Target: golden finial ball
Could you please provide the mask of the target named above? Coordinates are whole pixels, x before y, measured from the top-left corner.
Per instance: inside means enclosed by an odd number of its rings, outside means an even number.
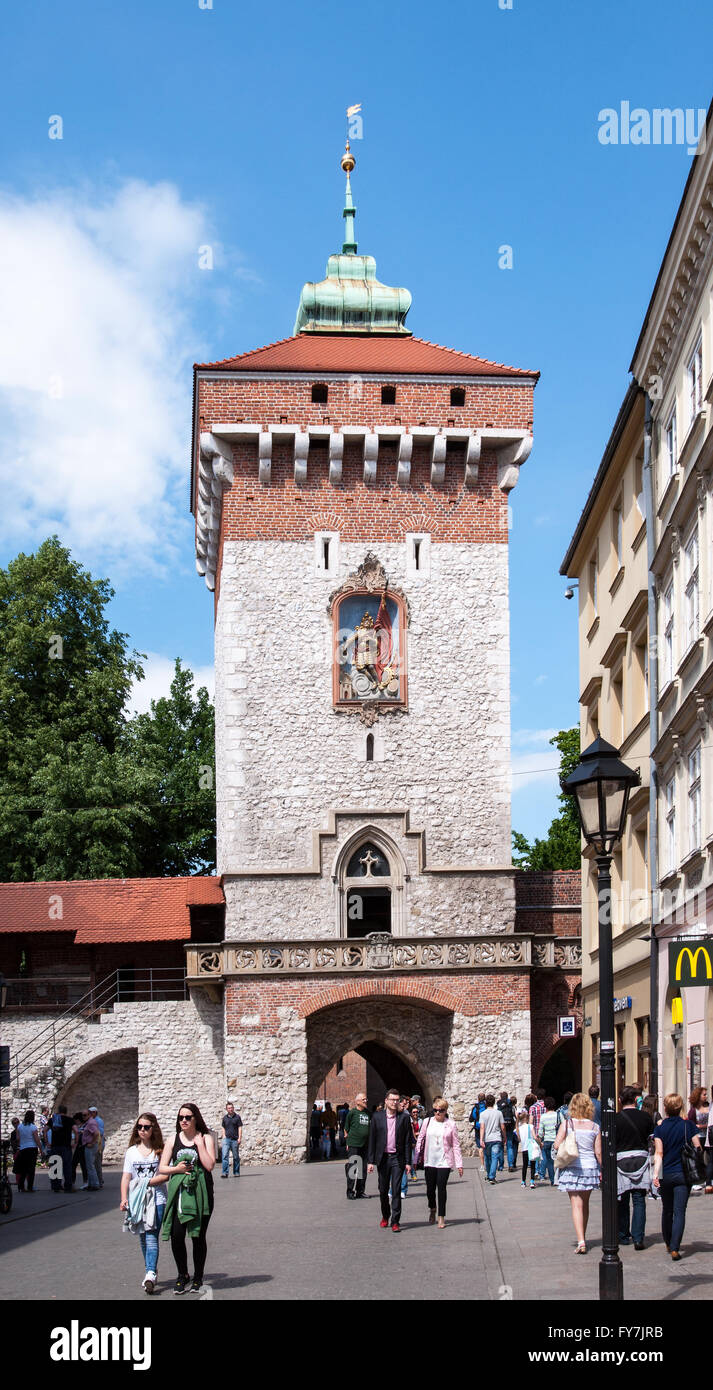
[[[341,158],[340,164],[342,169],[349,175],[355,166],[355,159],[352,153],[351,153],[349,141],[347,139],[345,153]]]

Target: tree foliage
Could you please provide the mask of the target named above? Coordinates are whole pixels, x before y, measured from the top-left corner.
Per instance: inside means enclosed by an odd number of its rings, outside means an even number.
[[[9,880],[101,878],[210,871],[214,864],[214,793],[207,795],[194,778],[199,751],[204,765],[213,765],[213,712],[204,689],[193,698],[191,673],[177,665],[170,699],[152,703],[151,714],[128,719],[123,712],[134,681],[144,677],[140,654],[129,650],[127,635],[111,629],[104,612],[114,593],[106,580],[95,580],[53,536],[32,555],[19,554],[0,575],[0,879]]]
[[[551,823],[546,839],[536,838],[531,844],[520,832],[512,831],[513,863],[518,867],[541,871],[579,868],[581,861],[581,836],[579,819],[574,796],[560,791],[559,797],[560,813]],[[562,781],[577,767],[580,756],[580,736],[578,727],[558,732],[549,742],[560,752],[559,776]]]

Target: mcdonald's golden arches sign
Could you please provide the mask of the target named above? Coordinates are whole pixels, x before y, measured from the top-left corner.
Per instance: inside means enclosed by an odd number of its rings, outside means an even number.
[[[707,937],[669,943],[669,985],[678,984],[684,987],[713,985],[713,937]]]

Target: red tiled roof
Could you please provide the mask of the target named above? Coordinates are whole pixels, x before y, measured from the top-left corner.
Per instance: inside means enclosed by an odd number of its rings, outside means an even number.
[[[264,347],[213,363],[195,364],[197,370],[254,371],[361,372],[514,377],[539,377],[539,373],[511,367],[412,337],[380,335],[311,334],[302,333]]]
[[[51,881],[24,883],[0,883],[0,933],[76,932],[75,944],[152,941],[157,940],[188,940],[190,936],[190,905],[222,905],[224,901],[220,878],[207,876],[203,877],[78,881]],[[56,916],[60,899],[62,918]]]

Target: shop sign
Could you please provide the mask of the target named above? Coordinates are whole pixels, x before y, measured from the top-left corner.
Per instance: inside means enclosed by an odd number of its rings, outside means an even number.
[[[713,985],[713,937],[709,936],[702,938],[694,938],[689,943],[678,941],[669,943],[669,984],[676,983],[684,987]]]
[[[625,1010],[631,1008],[632,1000],[630,996],[626,996],[619,998],[615,998],[613,1006],[614,1012],[617,1013]]]

